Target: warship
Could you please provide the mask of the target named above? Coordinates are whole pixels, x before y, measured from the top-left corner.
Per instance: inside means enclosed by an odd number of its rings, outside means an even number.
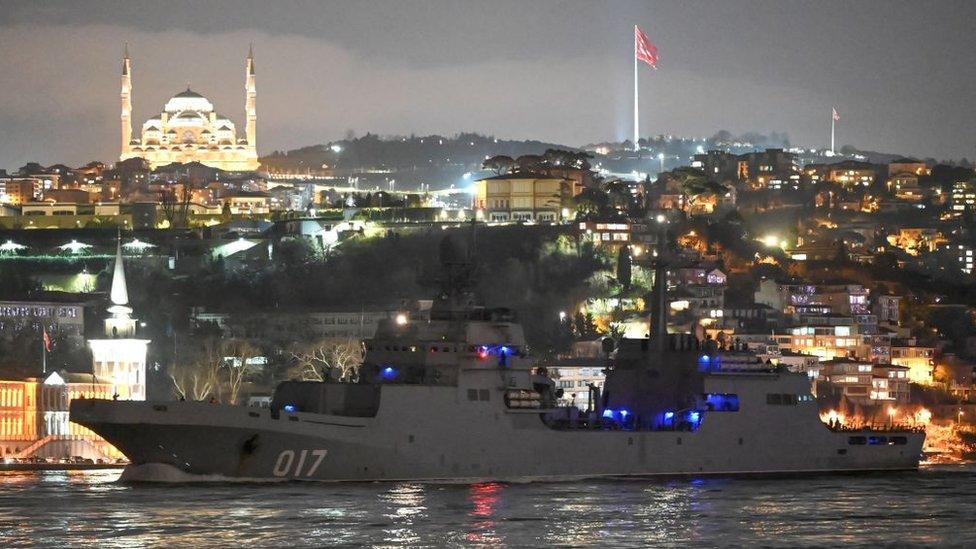
[[[75,400],[70,403],[70,419],[98,433],[130,458],[122,480],[229,480],[517,482],[668,475],[723,475],[840,473],[917,470],[925,433],[909,429],[849,430],[822,422],[808,376],[762,362],[740,348],[719,349],[714,341],[667,333],[664,270],[658,267],[649,338],[621,340],[606,348],[604,388],[593,387],[587,409],[558,405],[561,391],[530,355],[522,329],[511,310],[481,307],[472,295],[474,264],[463,243],[447,237],[441,247],[441,288],[426,317],[396,311],[379,323],[375,336],[362,341],[363,360],[356,383],[287,381],[276,387],[269,408],[213,404],[207,402]]]

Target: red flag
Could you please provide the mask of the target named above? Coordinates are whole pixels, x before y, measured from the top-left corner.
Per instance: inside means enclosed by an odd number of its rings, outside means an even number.
[[[834,121],[838,121],[840,120],[840,116],[836,109],[837,108],[832,108],[832,117]]]
[[[43,330],[43,343],[44,349],[50,353],[52,344],[48,333],[45,326]]]
[[[657,70],[658,56],[657,48],[639,28],[635,24],[635,58],[646,63],[653,68]]]

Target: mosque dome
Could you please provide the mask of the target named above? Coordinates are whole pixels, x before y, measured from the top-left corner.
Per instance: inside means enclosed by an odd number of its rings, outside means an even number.
[[[187,90],[176,95],[169,99],[165,105],[164,110],[168,113],[177,113],[187,111],[194,111],[198,113],[208,113],[214,111],[214,106],[210,100],[188,88]]]

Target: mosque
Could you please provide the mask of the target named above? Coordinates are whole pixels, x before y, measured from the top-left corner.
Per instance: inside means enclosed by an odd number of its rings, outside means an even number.
[[[245,70],[245,104],[246,124],[244,137],[238,137],[234,123],[228,118],[218,113],[210,100],[188,88],[167,101],[162,112],[143,123],[140,138],[132,138],[132,99],[131,61],[126,47],[122,67],[121,104],[121,123],[122,131],[120,160],[139,157],[148,161],[151,169],[171,163],[199,162],[208,166],[229,171],[255,171],[259,166],[256,148],[256,84],[253,57],[253,50],[249,50]]]

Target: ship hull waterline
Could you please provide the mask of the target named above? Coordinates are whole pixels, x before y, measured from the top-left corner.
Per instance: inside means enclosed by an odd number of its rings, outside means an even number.
[[[192,402],[125,402],[82,400],[72,402],[71,420],[95,431],[131,459],[124,480],[154,480],[139,473],[160,466],[186,474],[185,478],[245,480],[484,482],[566,481],[593,478],[672,476],[806,475],[811,474],[909,471],[917,469],[925,434],[900,431],[901,444],[852,444],[850,439],[867,433],[833,431],[822,425],[813,435],[798,439],[788,422],[772,422],[767,426],[741,425],[742,419],[719,415],[703,422],[698,431],[559,430],[546,427],[539,413],[488,408],[454,416],[401,414],[362,418],[297,413],[272,414],[270,410]]]

